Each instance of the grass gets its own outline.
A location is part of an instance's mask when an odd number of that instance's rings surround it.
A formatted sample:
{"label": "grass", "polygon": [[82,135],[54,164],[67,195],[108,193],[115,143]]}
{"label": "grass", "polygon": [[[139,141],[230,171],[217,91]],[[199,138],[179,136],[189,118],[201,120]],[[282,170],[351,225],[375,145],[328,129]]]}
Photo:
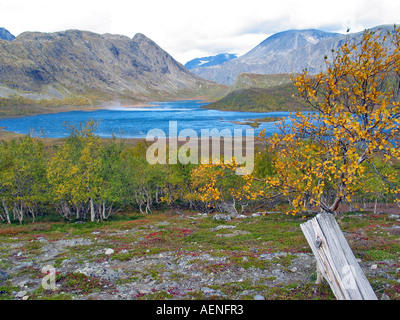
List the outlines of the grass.
{"label": "grass", "polygon": [[298,96],[298,91],[292,83],[285,83],[274,87],[264,88],[259,88],[255,87],[235,90],[229,93],[224,98],[203,107],[209,109],[214,109],[226,111],[236,111],[259,112],[291,111],[302,111],[309,110],[309,107]]}

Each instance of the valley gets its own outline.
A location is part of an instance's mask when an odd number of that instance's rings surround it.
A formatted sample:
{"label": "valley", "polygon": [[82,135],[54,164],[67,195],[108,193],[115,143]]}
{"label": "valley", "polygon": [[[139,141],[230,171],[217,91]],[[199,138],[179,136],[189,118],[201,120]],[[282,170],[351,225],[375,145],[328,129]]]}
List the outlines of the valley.
{"label": "valley", "polygon": [[[348,39],[358,41],[362,33],[346,34],[329,33],[316,30],[290,30],[273,35],[242,56],[223,54],[212,57],[198,58],[186,63],[190,70],[186,68],[145,35],[138,33],[131,39],[125,36],[104,34],[75,30],[51,33],[25,32],[16,38],[3,28],[0,44],[0,117],[62,112],[68,110],[94,110],[109,105],[116,104],[124,106],[141,105],[154,101],[165,101],[194,99],[210,102],[207,108],[220,110],[261,112],[278,111],[296,111],[309,109],[298,96],[293,80],[301,71],[307,69],[311,75],[324,69],[324,56],[330,61],[332,57],[331,51],[336,50]],[[377,32],[391,31],[394,27],[388,25],[371,28]]]}
{"label": "valley", "polygon": [[[144,34],[136,33],[134,37],[72,29],[58,32],[24,32],[15,37],[2,27],[0,33],[0,300],[335,300],[328,278],[316,285],[316,260],[299,225],[323,212],[333,215],[379,300],[400,300],[399,236],[400,173],[399,130],[400,28],[385,25],[364,33],[340,34],[311,29],[282,31],[269,37],[242,56],[227,53],[194,59],[186,67]],[[280,128],[276,124],[298,110],[296,115]],[[364,44],[360,48],[345,46],[348,39]],[[242,129],[233,144],[230,133]],[[206,161],[187,161],[194,156]],[[338,49],[343,56],[335,60]],[[388,37],[392,42],[380,42]],[[150,131],[154,135],[145,140]]]}

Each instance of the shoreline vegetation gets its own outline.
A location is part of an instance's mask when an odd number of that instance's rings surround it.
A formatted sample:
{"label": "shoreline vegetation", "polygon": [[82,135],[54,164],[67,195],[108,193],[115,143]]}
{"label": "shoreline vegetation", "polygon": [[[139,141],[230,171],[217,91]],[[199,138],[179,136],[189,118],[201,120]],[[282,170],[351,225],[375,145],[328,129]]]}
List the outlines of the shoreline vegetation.
{"label": "shoreline vegetation", "polygon": [[130,109],[128,108],[148,108],[157,106],[157,102],[162,101],[198,100],[209,102],[207,99],[197,98],[171,99],[155,101],[123,102],[116,100],[103,101],[95,103],[90,102],[87,98],[81,97],[76,98],[74,97],[62,99],[43,100],[37,100],[26,98],[19,96],[13,95],[7,98],[0,97],[0,118],[9,118],[47,114],[75,111],[94,111],[103,109],[122,108]]}
{"label": "shoreline vegetation", "polygon": [[285,117],[264,117],[266,118],[247,119],[243,121],[229,121],[234,124],[244,125],[248,125],[255,129],[259,127],[261,123],[265,123],[276,122],[280,121]]}

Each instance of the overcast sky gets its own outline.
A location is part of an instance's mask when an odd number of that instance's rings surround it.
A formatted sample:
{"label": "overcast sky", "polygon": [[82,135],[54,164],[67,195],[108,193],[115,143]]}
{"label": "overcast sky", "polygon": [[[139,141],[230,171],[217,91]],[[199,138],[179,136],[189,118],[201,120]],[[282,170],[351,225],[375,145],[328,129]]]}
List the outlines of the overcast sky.
{"label": "overcast sky", "polygon": [[146,35],[183,64],[194,58],[207,56],[225,52],[243,55],[270,35],[284,30],[313,28],[333,32],[345,33],[348,26],[353,33],[378,25],[400,23],[400,0],[273,0],[147,0],[143,1],[131,0],[114,0],[110,1],[100,0],[0,0],[0,27],[4,27],[16,36],[25,31],[55,32],[70,29],[86,30],[98,33],[112,33],[125,35],[131,37],[140,32]]}

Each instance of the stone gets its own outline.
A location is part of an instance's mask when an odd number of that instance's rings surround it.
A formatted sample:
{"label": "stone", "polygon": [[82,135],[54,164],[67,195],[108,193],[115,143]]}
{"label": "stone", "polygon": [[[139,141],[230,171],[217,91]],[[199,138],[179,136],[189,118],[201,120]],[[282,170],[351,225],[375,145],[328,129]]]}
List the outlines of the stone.
{"label": "stone", "polygon": [[220,225],[214,228],[210,229],[210,231],[217,231],[223,229],[232,229],[236,228],[236,226],[230,225]]}
{"label": "stone", "polygon": [[117,271],[113,270],[106,265],[91,264],[93,265],[88,265],[81,269],[78,269],[77,272],[79,272],[87,276],[96,277],[98,277],[111,282],[114,282],[119,279],[119,275]]}
{"label": "stone", "polygon": [[166,221],[162,221],[162,222],[157,223],[157,226],[166,226],[170,225],[170,222]]}
{"label": "stone", "polygon": [[371,270],[375,270],[379,267],[375,264],[371,265]]}
{"label": "stone", "polygon": [[20,291],[16,293],[15,297],[18,298],[22,298],[26,296],[27,295],[27,291],[23,290],[25,291]]}
{"label": "stone", "polygon": [[297,267],[294,267],[289,270],[294,273],[298,270]]}
{"label": "stone", "polygon": [[211,295],[225,295],[219,290],[213,289],[206,287],[202,287],[201,290],[204,293],[202,294]]}
{"label": "stone", "polygon": [[382,294],[381,300],[391,300],[391,299],[388,295],[384,294]]}
{"label": "stone", "polygon": [[260,295],[255,295],[254,298],[254,300],[266,300],[264,296]]}
{"label": "stone", "polygon": [[105,254],[108,255],[110,255],[114,253],[114,250],[109,248],[105,250]]}
{"label": "stone", "polygon": [[0,282],[2,282],[6,280],[9,276],[8,273],[7,273],[4,271],[0,270]]}
{"label": "stone", "polygon": [[232,218],[228,215],[224,214],[217,214],[213,216],[213,219],[217,221],[230,221],[231,219]]}

